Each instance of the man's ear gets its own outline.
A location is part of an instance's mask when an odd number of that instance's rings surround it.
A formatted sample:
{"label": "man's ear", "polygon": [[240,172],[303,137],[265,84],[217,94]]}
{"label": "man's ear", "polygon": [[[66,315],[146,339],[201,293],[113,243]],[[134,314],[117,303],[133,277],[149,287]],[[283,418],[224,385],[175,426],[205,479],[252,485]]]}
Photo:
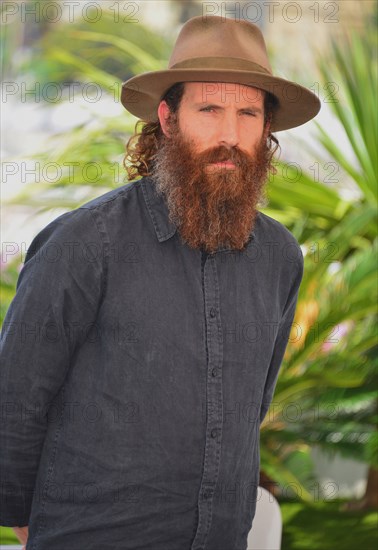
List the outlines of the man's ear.
{"label": "man's ear", "polygon": [[170,136],[168,119],[170,114],[170,110],[165,100],[164,100],[162,101],[161,101],[158,107],[158,116],[163,133],[168,137]]}

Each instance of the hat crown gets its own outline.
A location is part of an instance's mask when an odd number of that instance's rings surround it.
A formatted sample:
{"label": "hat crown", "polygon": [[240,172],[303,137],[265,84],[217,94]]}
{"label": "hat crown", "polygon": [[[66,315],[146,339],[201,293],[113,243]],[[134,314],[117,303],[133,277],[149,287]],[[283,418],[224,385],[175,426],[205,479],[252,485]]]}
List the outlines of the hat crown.
{"label": "hat crown", "polygon": [[196,60],[213,58],[233,60],[237,63],[238,60],[259,65],[264,73],[272,74],[264,38],[258,26],[245,20],[237,20],[216,16],[199,16],[191,19],[183,26],[178,36],[168,64],[168,69],[183,68],[191,68],[191,60],[197,66]]}

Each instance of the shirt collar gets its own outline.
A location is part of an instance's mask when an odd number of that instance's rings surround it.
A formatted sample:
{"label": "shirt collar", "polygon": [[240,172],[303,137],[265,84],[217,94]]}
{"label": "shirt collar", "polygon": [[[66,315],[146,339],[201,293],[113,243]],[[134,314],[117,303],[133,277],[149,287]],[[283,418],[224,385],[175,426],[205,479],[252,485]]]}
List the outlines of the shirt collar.
{"label": "shirt collar", "polygon": [[[173,236],[176,232],[177,228],[175,224],[169,220],[169,210],[164,196],[157,192],[154,182],[148,177],[143,177],[140,181],[145,201],[159,242],[164,242]],[[230,248],[221,248],[216,250],[219,252],[235,252],[235,250]],[[252,229],[247,245],[255,238],[255,233]]]}
{"label": "shirt collar", "polygon": [[164,196],[158,193],[155,185],[151,180],[151,178],[144,177],[140,181],[146,204],[148,210],[152,220],[158,240],[162,242],[168,239],[174,235],[177,228],[169,219],[169,211]]}

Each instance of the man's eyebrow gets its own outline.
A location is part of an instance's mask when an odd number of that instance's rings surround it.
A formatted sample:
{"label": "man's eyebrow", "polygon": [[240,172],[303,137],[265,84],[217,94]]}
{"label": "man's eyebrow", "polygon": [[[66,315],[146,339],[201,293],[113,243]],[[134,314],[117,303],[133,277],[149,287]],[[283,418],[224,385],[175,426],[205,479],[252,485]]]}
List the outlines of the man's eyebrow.
{"label": "man's eyebrow", "polygon": [[[223,109],[225,108],[221,105],[204,101],[202,102],[197,102],[193,104],[194,108],[198,108],[205,107],[219,109]],[[244,106],[246,107],[240,107],[242,108],[238,109],[242,111],[247,110],[251,111],[262,114],[262,110],[260,107],[252,106]]]}
{"label": "man's eyebrow", "polygon": [[209,107],[219,109],[223,109],[223,107],[221,105],[215,104],[208,102],[204,101],[202,102],[194,103],[194,107],[196,108],[205,107]]}

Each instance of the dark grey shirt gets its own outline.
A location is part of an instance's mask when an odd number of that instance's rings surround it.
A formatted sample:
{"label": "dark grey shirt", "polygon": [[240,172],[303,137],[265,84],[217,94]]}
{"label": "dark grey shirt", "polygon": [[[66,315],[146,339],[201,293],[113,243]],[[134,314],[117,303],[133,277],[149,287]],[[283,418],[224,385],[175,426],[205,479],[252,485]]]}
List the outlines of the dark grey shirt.
{"label": "dark grey shirt", "polygon": [[2,492],[1,525],[30,527],[28,550],[245,550],[255,511],[259,471],[259,428],[270,404],[293,318],[303,270],[303,257],[297,241],[283,225],[260,212],[246,248],[242,252],[220,249],[210,256],[185,244],[169,219],[165,200],[157,194],[151,179],[144,178],[110,192],[54,220],[37,235],[30,246],[17,285],[17,292],[6,316],[2,336],[1,398],[2,404],[1,453]]}

